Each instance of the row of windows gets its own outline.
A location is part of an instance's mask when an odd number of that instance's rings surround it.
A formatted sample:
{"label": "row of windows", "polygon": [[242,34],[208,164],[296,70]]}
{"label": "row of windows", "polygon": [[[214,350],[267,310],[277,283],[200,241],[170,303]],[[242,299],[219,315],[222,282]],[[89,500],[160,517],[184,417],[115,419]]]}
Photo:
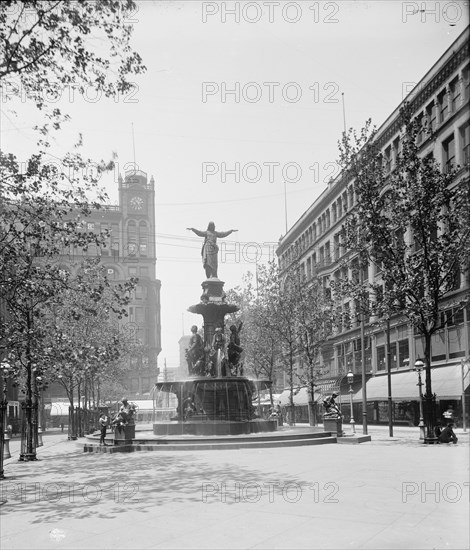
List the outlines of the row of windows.
{"label": "row of windows", "polygon": [[461,75],[456,77],[442,88],[436,96],[431,100],[423,111],[417,115],[416,119],[419,123],[421,129],[418,135],[418,144],[424,141],[427,132],[435,132],[439,126],[443,123],[463,105],[467,104],[470,98],[470,90],[469,65],[462,70]]}
{"label": "row of windows", "polygon": [[[323,234],[335,223],[339,220],[351,209],[354,204],[355,199],[353,186],[351,185],[332,203],[331,207],[328,207],[325,211],[294,243],[281,257],[282,264],[286,267],[290,262],[294,260],[296,256],[306,250]],[[322,261],[329,260],[330,256],[329,251],[329,241],[320,253],[323,258]]]}

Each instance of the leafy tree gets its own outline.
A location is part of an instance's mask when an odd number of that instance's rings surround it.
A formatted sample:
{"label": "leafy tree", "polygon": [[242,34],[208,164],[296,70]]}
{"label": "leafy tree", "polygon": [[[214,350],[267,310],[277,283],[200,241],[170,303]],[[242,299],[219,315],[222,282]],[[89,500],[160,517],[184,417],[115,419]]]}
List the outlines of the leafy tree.
{"label": "leafy tree", "polygon": [[[350,289],[355,297],[369,304],[370,313],[388,317],[396,313],[402,314],[423,338],[426,375],[425,393],[427,438],[432,438],[435,419],[435,397],[432,393],[431,376],[431,337],[442,326],[441,303],[457,286],[461,271],[468,271],[470,246],[470,192],[468,174],[456,167],[441,167],[431,155],[424,157],[420,154],[417,135],[424,130],[416,119],[412,119],[409,106],[405,104],[401,111],[401,150],[397,153],[393,169],[386,165],[381,153],[381,144],[369,120],[358,136],[352,129],[343,138],[340,148],[340,162],[349,181],[354,181],[356,203],[346,222],[344,244],[350,251],[350,259],[359,256],[359,270],[368,262],[374,263],[381,276],[379,282],[360,280],[350,283]],[[465,308],[470,299],[468,291],[459,295],[457,308]]]}
{"label": "leafy tree", "polygon": [[49,1],[36,0],[19,2],[12,0],[6,0],[0,4],[0,35],[1,51],[0,76],[8,98],[22,98],[33,102],[40,109],[45,108],[57,122],[60,118],[60,110],[47,106],[47,98],[58,98],[66,86],[83,94],[87,87],[92,88],[94,92],[110,97],[133,88],[133,83],[128,81],[128,75],[142,73],[145,69],[140,56],[130,46],[132,14],[136,12],[136,5],[132,0],[80,1],[71,0]]}
{"label": "leafy tree", "polygon": [[[95,394],[95,380],[119,379],[124,373],[125,368],[122,359],[135,351],[136,346],[129,342],[119,325],[119,320],[128,315],[125,306],[130,302],[130,294],[135,287],[136,280],[132,279],[123,284],[112,285],[107,278],[104,266],[100,265],[99,260],[89,259],[83,265],[81,271],[69,284],[68,288],[54,297],[46,307],[45,316],[49,335],[47,361],[51,366],[48,376],[53,381],[57,381],[65,388],[73,414],[75,399],[75,391],[80,410],[82,394],[85,396],[85,410],[89,409],[89,394]],[[77,427],[72,413],[72,438],[83,434],[84,429],[82,416],[79,412]]]}
{"label": "leafy tree", "polygon": [[258,285],[259,289],[258,302],[264,315],[258,318],[260,330],[265,331],[273,340],[275,347],[279,349],[282,368],[286,374],[290,392],[290,402],[288,412],[288,424],[295,424],[294,393],[294,387],[297,380],[296,369],[298,346],[298,335],[295,321],[296,297],[290,284],[285,284],[286,280],[275,263],[271,262],[266,266],[260,266],[258,276]]}
{"label": "leafy tree", "polygon": [[[96,170],[90,174],[90,160],[82,158],[79,152],[81,136],[74,151],[53,164],[48,161],[52,132],[59,130],[68,117],[57,108],[54,99],[67,87],[83,92],[88,87],[109,97],[132,88],[128,76],[145,71],[140,58],[130,47],[131,26],[126,24],[126,17],[136,9],[132,1],[81,2],[69,1],[57,2],[35,1],[15,2],[6,0],[0,4],[0,72],[4,100],[11,101],[14,107],[22,101],[32,103],[46,115],[46,121],[35,128],[39,134],[37,149],[26,162],[20,162],[13,152],[4,151],[0,157],[1,179],[0,240],[0,319],[1,329],[0,352],[13,366],[15,379],[24,384],[27,428],[26,460],[35,459],[33,413],[38,368],[41,363],[45,367],[43,345],[46,336],[43,326],[44,306],[62,289],[66,287],[68,278],[56,263],[57,256],[69,247],[77,246],[85,248],[91,243],[102,245],[105,235],[93,235],[83,231],[83,217],[87,216],[92,208],[98,208],[106,197],[96,187],[102,171],[113,168],[113,162],[92,163]],[[95,202],[90,200],[91,193],[96,197]]]}

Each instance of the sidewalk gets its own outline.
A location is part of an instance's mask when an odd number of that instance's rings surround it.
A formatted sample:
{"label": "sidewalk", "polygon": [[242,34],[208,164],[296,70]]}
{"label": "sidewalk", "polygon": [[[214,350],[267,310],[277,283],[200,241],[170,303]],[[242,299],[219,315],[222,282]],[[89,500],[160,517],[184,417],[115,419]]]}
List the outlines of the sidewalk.
{"label": "sidewalk", "polygon": [[[420,443],[418,428],[396,427],[393,438],[388,437],[388,426],[368,426],[372,442],[359,445],[334,445],[238,450],[137,452],[111,455],[83,453],[84,438],[68,442],[66,433],[45,433],[36,462],[18,462],[20,440],[11,440],[12,458],[5,461],[5,479],[0,485],[3,503],[0,507],[0,545],[2,549],[81,548],[117,549],[136,548],[335,548],[446,548],[457,549],[469,547],[468,433],[458,430],[459,444],[428,446]],[[355,430],[362,435],[362,425]]]}

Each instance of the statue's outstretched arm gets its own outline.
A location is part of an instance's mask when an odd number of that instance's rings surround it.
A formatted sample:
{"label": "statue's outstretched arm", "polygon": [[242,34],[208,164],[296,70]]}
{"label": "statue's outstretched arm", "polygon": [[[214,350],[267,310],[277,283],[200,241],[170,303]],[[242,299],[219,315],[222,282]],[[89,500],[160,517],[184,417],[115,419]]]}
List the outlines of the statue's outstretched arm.
{"label": "statue's outstretched arm", "polygon": [[231,233],[239,231],[236,229],[232,229],[224,232],[218,232],[216,231],[215,233],[218,238],[223,238],[229,236]]}
{"label": "statue's outstretched arm", "polygon": [[206,237],[206,231],[201,231],[194,228],[187,228],[187,230],[191,230],[192,231],[197,235],[201,237]]}

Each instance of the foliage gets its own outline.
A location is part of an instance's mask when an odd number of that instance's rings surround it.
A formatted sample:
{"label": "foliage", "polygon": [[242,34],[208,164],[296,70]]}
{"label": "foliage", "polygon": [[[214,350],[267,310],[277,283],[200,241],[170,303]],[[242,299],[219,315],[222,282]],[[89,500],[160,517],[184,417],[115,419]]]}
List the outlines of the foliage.
{"label": "foliage", "polygon": [[[82,94],[87,86],[108,96],[129,90],[133,84],[126,79],[129,74],[138,74],[145,70],[140,57],[130,46],[132,27],[127,21],[135,10],[135,4],[132,0],[78,1],[73,0],[45,1],[36,0],[19,2],[8,0],[0,4],[0,34],[1,52],[0,77],[7,90],[7,97],[22,98],[33,102],[40,109],[46,106],[46,98],[56,98],[64,87],[75,88]],[[51,113],[55,117],[59,114],[55,108]]]}
{"label": "foliage", "polygon": [[119,378],[123,373],[122,358],[133,352],[133,345],[124,338],[118,320],[127,315],[125,307],[129,302],[130,294],[135,286],[136,280],[132,279],[124,284],[111,285],[106,276],[104,267],[99,264],[99,260],[89,260],[83,265],[80,273],[71,281],[68,288],[53,298],[47,307],[46,318],[48,338],[48,355],[47,360],[50,365],[50,379],[59,382],[64,386],[72,406],[74,388],[87,381],[94,390],[94,380],[102,381]]}
{"label": "foliage", "polygon": [[443,300],[453,300],[455,309],[466,307],[470,300],[469,292],[459,289],[461,272],[468,271],[470,252],[470,192],[468,172],[455,166],[440,166],[431,154],[423,156],[417,135],[425,130],[416,119],[412,119],[409,105],[405,103],[400,114],[400,135],[393,166],[386,162],[381,153],[381,143],[369,120],[358,136],[352,129],[343,138],[340,148],[340,162],[348,181],[353,181],[356,200],[344,228],[344,246],[350,251],[347,262],[349,267],[356,265],[356,273],[360,273],[368,263],[372,263],[378,276],[374,281],[360,276],[342,283],[342,291],[355,298],[357,307],[371,314],[390,319],[393,314],[401,314],[423,336],[426,371],[426,396],[431,400],[431,335],[443,326],[441,311]]}
{"label": "foliage", "polygon": [[[108,97],[131,88],[128,76],[145,71],[140,58],[130,47],[131,26],[125,24],[125,18],[135,7],[134,2],[106,0],[102,2],[87,2],[5,1],[0,4],[0,73],[4,101],[11,101],[13,107],[22,102],[33,103],[46,117],[46,122],[34,128],[39,134],[36,150],[25,162],[20,162],[13,152],[4,150],[0,155],[1,178],[0,244],[0,355],[12,364],[15,379],[25,387],[27,409],[28,457],[33,455],[31,405],[36,391],[32,384],[44,378],[37,374],[49,368],[45,351],[47,306],[54,297],[68,288],[69,275],[57,259],[73,246],[85,249],[91,244],[102,246],[108,233],[95,234],[85,231],[84,218],[94,209],[100,208],[106,197],[96,186],[102,172],[113,168],[113,161],[93,163],[94,171],[89,170],[91,161],[80,156],[81,135],[74,151],[50,163],[51,132],[61,130],[61,124],[69,118],[57,108],[55,99],[67,86],[83,92],[88,86]],[[94,288],[96,298],[104,289]]]}
{"label": "foliage", "polygon": [[[362,260],[372,262],[380,273],[380,282],[367,281],[365,285],[373,293],[372,313],[389,314],[399,310],[424,337],[433,333],[440,327],[440,303],[454,288],[456,276],[460,276],[460,270],[468,270],[468,260],[470,249],[470,192],[468,179],[456,181],[457,168],[446,171],[431,157],[420,158],[416,137],[421,128],[415,120],[411,120],[406,104],[401,113],[402,131],[401,137],[401,152],[397,156],[394,170],[389,173],[384,164],[378,144],[368,122],[359,137],[350,132],[343,140],[341,151],[341,162],[350,177],[354,178],[356,205],[346,224],[345,244],[348,249],[359,254]],[[461,308],[469,301],[468,293],[459,299]]]}

